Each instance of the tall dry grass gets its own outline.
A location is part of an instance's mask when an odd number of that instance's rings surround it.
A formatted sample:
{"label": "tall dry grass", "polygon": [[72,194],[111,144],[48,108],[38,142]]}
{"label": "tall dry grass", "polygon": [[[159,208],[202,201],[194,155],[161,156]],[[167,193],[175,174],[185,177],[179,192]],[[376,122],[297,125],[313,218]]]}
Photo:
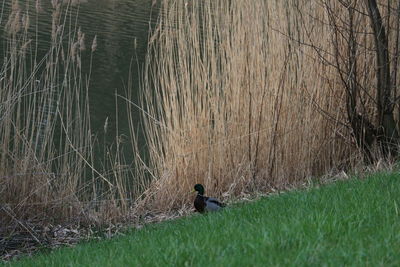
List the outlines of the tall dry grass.
{"label": "tall dry grass", "polygon": [[43,40],[39,40],[40,27],[38,21],[38,16],[44,9],[40,1],[27,1],[25,5],[16,0],[12,0],[11,14],[3,14],[4,41],[7,45],[4,52],[4,58],[0,71],[0,227],[2,233],[12,233],[17,229],[28,230],[37,241],[35,230],[29,229],[31,223],[42,225],[71,222],[83,224],[100,224],[121,218],[128,211],[128,199],[133,199],[138,191],[133,187],[127,187],[127,180],[134,176],[132,168],[124,164],[120,151],[120,141],[108,148],[103,169],[95,167],[94,147],[96,143],[96,138],[90,127],[89,101],[90,73],[82,70],[83,58],[93,57],[97,46],[97,39],[86,40],[85,35],[76,23],[79,8],[72,8],[76,1],[51,1],[51,8],[52,27],[48,50],[44,54],[39,51],[39,42],[43,45]]}
{"label": "tall dry grass", "polygon": [[[91,146],[88,110],[85,104],[88,100],[81,75],[80,50],[83,37],[82,33],[73,35],[66,43],[64,37],[70,34],[65,22],[67,13],[63,14],[62,5],[54,2],[52,15],[53,23],[49,50],[44,57],[40,58],[38,51],[35,29],[33,11],[13,0],[11,13],[6,24],[4,36],[8,39],[1,73],[0,100],[2,110],[0,124],[0,163],[2,219],[41,219],[44,215],[60,217],[75,215],[80,212],[78,197],[79,193],[78,187],[82,184],[82,179],[85,172],[85,163],[83,158],[88,158]],[[36,16],[42,7],[37,5]]]}
{"label": "tall dry grass", "polygon": [[[360,154],[351,135],[351,129],[348,125],[345,102],[345,90],[338,74],[335,58],[335,48],[346,54],[346,35],[340,35],[334,42],[335,34],[332,27],[332,13],[338,26],[346,26],[346,8],[336,1],[266,1],[262,0],[244,1],[206,1],[164,0],[159,24],[150,40],[143,85],[144,93],[143,100],[144,116],[153,180],[147,192],[147,204],[159,209],[177,208],[190,202],[193,196],[189,193],[195,183],[203,183],[208,194],[228,197],[246,192],[267,191],[303,183],[310,177],[324,174],[333,170],[348,169],[360,163]],[[374,54],[373,41],[366,12],[356,12],[356,38],[360,42],[359,73],[365,90],[362,92],[367,113],[373,114],[372,101],[367,94],[374,94]],[[362,1],[358,1],[357,8],[366,11]],[[342,64],[346,64],[346,58],[340,58]]]}

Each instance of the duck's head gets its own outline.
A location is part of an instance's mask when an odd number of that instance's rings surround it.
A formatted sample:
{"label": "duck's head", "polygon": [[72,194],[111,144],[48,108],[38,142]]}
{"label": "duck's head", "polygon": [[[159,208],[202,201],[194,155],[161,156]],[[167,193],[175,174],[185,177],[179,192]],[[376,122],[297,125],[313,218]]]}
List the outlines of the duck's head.
{"label": "duck's head", "polygon": [[204,189],[203,185],[199,184],[196,184],[194,187],[194,191],[196,191],[199,193],[197,194],[204,195]]}

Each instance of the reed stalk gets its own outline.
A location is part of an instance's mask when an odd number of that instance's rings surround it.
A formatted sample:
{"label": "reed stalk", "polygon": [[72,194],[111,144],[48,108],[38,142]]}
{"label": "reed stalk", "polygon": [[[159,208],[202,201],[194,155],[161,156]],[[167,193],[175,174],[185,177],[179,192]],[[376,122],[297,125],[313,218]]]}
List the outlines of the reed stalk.
{"label": "reed stalk", "polygon": [[[191,202],[193,196],[188,193],[196,183],[204,184],[208,193],[216,196],[235,197],[246,192],[268,191],[290,187],[305,183],[309,177],[318,176],[334,170],[348,170],[360,164],[360,152],[355,144],[346,116],[345,90],[335,63],[335,49],[344,49],[345,35],[336,40],[331,21],[331,14],[344,28],[346,11],[344,6],[330,1],[212,1],[164,0],[162,4],[162,10],[158,25],[150,39],[143,81],[143,115],[153,179],[147,192],[147,205],[160,209],[178,208]],[[363,106],[369,114],[374,112],[368,94],[374,94],[372,65],[375,59],[371,49],[372,39],[368,34],[368,19],[361,11],[357,16],[357,40],[364,46],[359,55],[359,75],[364,77]],[[364,8],[360,0],[356,7]],[[397,20],[391,18],[393,26]]]}

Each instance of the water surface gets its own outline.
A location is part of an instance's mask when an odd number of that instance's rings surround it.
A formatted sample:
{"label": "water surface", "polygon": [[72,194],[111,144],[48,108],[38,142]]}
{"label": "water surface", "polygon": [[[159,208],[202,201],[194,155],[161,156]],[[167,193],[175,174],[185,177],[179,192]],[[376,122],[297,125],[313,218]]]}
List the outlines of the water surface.
{"label": "water surface", "polygon": [[[93,58],[91,79],[89,92],[92,129],[102,141],[103,125],[108,117],[108,140],[111,141],[115,135],[116,113],[115,94],[125,94],[128,79],[132,78],[133,84],[131,88],[133,95],[137,95],[139,88],[139,79],[146,52],[147,42],[150,28],[154,26],[157,19],[157,9],[151,0],[81,0],[81,4],[72,10],[77,13],[76,24],[85,35],[87,51],[83,53],[82,63],[83,67],[83,72],[87,74],[90,60],[90,49],[93,38],[97,34],[97,49]],[[50,0],[41,0],[42,11],[36,14],[36,0],[18,1],[22,9],[29,10],[31,23],[38,24],[39,50],[44,55],[48,50],[51,34],[52,6]],[[118,106],[120,111],[118,115],[120,121],[119,126],[122,134],[128,134],[127,116],[123,101],[120,98]],[[6,34],[4,29],[7,17],[11,10],[11,0],[0,0],[0,6],[2,10],[2,18],[0,22],[1,34]],[[5,38],[1,39],[0,50],[4,55]],[[138,119],[138,112],[134,115]]]}

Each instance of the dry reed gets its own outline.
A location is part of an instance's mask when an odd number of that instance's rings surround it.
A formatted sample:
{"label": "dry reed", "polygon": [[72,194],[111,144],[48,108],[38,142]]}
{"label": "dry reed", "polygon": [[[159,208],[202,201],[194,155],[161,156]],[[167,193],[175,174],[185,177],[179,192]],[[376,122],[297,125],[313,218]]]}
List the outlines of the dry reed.
{"label": "dry reed", "polygon": [[[117,143],[117,149],[108,148],[109,154],[106,165],[107,170],[98,170],[95,166],[94,148],[96,141],[90,127],[89,104],[90,72],[85,74],[81,67],[81,59],[85,51],[85,34],[75,25],[70,25],[68,21],[73,21],[77,11],[71,8],[72,2],[63,5],[60,1],[52,1],[52,27],[48,51],[43,57],[37,52],[39,25],[29,25],[29,21],[39,21],[34,17],[43,10],[38,0],[35,7],[23,7],[15,0],[5,28],[4,40],[7,44],[4,60],[0,72],[0,232],[5,235],[18,229],[27,230],[28,222],[42,225],[71,222],[85,224],[101,224],[117,220],[127,213],[127,198],[135,198],[138,192],[134,190],[126,191],[127,178],[133,176],[132,167],[123,165],[120,150],[121,144]],[[89,53],[94,53],[98,44],[95,36]],[[36,231],[30,231],[34,240]]]}
{"label": "dry reed", "polygon": [[[144,120],[153,180],[148,189],[145,202],[147,207],[164,210],[180,207],[190,202],[193,196],[189,193],[195,183],[203,183],[209,194],[220,196],[237,196],[244,192],[266,191],[304,183],[308,177],[321,175],[334,170],[348,170],[360,162],[360,154],[352,138],[346,115],[345,92],[335,65],[335,37],[328,11],[329,6],[340,26],[346,26],[346,8],[333,1],[212,1],[164,0],[159,24],[150,40],[143,85]],[[371,107],[367,92],[374,94],[374,57],[372,36],[368,34],[369,18],[360,11],[357,15],[357,40],[361,43],[359,76],[364,76],[364,107]],[[338,48],[346,54],[345,36],[339,36]],[[357,7],[364,10],[362,1],[358,1]]]}

